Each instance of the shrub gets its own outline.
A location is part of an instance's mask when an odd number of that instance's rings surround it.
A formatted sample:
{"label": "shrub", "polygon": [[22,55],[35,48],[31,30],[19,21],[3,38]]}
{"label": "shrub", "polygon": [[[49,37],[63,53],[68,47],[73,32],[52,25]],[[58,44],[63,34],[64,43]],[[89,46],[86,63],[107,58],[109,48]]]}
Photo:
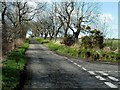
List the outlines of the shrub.
{"label": "shrub", "polygon": [[75,42],[75,40],[70,36],[66,37],[65,37],[61,43],[62,44],[64,44],[66,46],[70,46],[74,44]]}
{"label": "shrub", "polygon": [[116,59],[119,63],[120,61],[120,54],[116,54]]}
{"label": "shrub", "polygon": [[81,39],[82,43],[82,47],[87,48],[91,48],[92,46],[92,42],[90,41],[92,41],[90,37],[86,36],[82,37],[82,41]]}
{"label": "shrub", "polygon": [[82,58],[86,58],[86,53],[89,52],[85,49],[79,49],[78,54],[78,56]]}
{"label": "shrub", "polygon": [[85,57],[88,58],[91,56],[91,52],[90,51],[86,51],[88,52],[85,52]]}
{"label": "shrub", "polygon": [[102,48],[104,47],[103,41],[104,39],[102,32],[96,29],[93,30],[89,32],[92,34],[90,36],[92,40],[92,45],[93,47],[97,47],[101,49]]}
{"label": "shrub", "polygon": [[92,58],[95,60],[99,60],[100,57],[98,53],[96,52],[95,51],[92,55]]}
{"label": "shrub", "polygon": [[106,52],[102,50],[99,49],[99,52],[95,51],[94,49],[86,48],[79,47],[79,51],[78,48],[74,47],[70,47],[62,45],[57,44],[52,41],[48,42],[50,43],[44,43],[44,45],[45,45],[52,50],[57,52],[60,53],[64,54],[65,55],[72,56],[76,56],[82,58],[87,58],[95,60],[111,61],[119,61],[120,59],[120,54],[118,54],[111,52]]}
{"label": "shrub", "polygon": [[97,36],[93,36],[93,45],[91,46],[95,47],[99,47],[101,50],[104,46],[103,41],[103,36],[101,36],[95,35]]}

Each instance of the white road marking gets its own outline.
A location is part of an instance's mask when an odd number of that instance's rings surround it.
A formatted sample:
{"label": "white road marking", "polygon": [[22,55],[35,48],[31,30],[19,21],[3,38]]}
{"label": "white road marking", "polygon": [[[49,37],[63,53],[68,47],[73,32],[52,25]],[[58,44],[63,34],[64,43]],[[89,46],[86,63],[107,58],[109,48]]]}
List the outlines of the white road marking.
{"label": "white road marking", "polygon": [[120,72],[120,71],[113,71],[116,72]]}
{"label": "white road marking", "polygon": [[[102,71],[105,72],[120,72],[120,71]],[[101,71],[95,71],[98,72],[103,72]]]}
{"label": "white road marking", "polygon": [[103,72],[104,71],[96,71],[99,73],[105,76],[108,76],[108,74]]}
{"label": "white road marking", "polygon": [[72,61],[70,60],[70,62],[74,62]]}
{"label": "white road marking", "polygon": [[72,63],[76,65],[78,64],[76,63]]}
{"label": "white road marking", "polygon": [[87,69],[83,67],[81,68],[86,71],[87,71]]}
{"label": "white road marking", "polygon": [[118,88],[118,87],[110,82],[104,82],[105,84],[111,88]]}
{"label": "white road marking", "polygon": [[111,76],[108,76],[108,78],[114,81],[118,81],[120,80],[116,78]]}
{"label": "white road marking", "polygon": [[83,69],[83,70],[87,71],[87,69],[76,63],[70,60],[68,60],[77,66]]}
{"label": "white road marking", "polygon": [[88,71],[88,73],[90,73],[92,75],[97,75],[93,72],[95,71]]}
{"label": "white road marking", "polygon": [[[97,75],[93,72],[97,72],[105,76],[108,76],[108,78],[115,81],[120,81],[114,77],[110,76],[109,77],[107,73],[104,72],[113,72],[111,71],[87,71],[87,69],[76,63],[71,60],[67,59],[69,58],[64,58],[68,60],[77,66],[88,72],[88,73],[92,75]],[[116,88],[118,87],[110,82],[103,82],[111,88]],[[106,80],[106,79],[101,76],[95,76],[96,78],[103,81]],[[113,71],[116,72],[120,72],[118,71]]]}
{"label": "white road marking", "polygon": [[97,79],[102,80],[106,80],[106,79],[100,76],[95,76]]}
{"label": "white road marking", "polygon": [[82,67],[83,66],[77,65],[78,67]]}
{"label": "white road marking", "polygon": [[69,58],[65,57],[63,58],[67,59]]}

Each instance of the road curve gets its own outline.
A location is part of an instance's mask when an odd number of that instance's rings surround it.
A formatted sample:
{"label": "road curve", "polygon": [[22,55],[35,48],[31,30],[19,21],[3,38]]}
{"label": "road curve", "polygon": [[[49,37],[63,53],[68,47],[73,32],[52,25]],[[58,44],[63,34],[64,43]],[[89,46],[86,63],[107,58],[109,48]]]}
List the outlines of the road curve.
{"label": "road curve", "polygon": [[86,62],[82,60],[73,59],[58,55],[51,51],[47,48],[41,44],[37,43],[36,41],[32,40],[30,45],[29,48],[26,53],[27,59],[27,75],[28,75],[27,79],[23,88],[23,90],[27,89],[28,90],[46,88],[79,88],[79,90],[87,90],[91,88],[92,90],[96,90],[96,88],[101,90],[101,88],[102,88],[110,90],[110,88],[119,88],[119,83],[120,85],[118,71],[118,66],[116,65],[101,64],[95,63]]}

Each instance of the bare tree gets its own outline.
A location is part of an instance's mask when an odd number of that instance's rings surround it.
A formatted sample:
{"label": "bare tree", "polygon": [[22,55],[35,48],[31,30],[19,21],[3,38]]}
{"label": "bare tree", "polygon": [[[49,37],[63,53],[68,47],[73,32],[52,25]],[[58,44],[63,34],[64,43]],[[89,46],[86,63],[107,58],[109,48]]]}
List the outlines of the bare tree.
{"label": "bare tree", "polygon": [[[10,44],[15,47],[13,49],[17,46],[15,44],[17,40],[18,43],[19,41],[19,43],[24,41],[29,27],[28,26],[31,20],[33,20],[35,16],[39,13],[41,13],[41,9],[43,9],[45,5],[45,3],[38,3],[37,2],[36,7],[31,7],[29,4],[29,2],[7,2],[3,1],[5,2],[0,2],[0,7],[1,7],[0,11],[1,13],[2,29],[3,37],[2,35],[3,39],[3,49],[7,49],[3,51],[7,51],[8,52],[6,45],[9,44]],[[7,47],[10,49],[12,49],[12,47]],[[21,41],[18,40],[21,39]],[[14,45],[12,43],[13,41]]]}
{"label": "bare tree", "polygon": [[62,4],[58,5],[57,10],[57,15],[60,21],[60,27],[58,29],[62,27],[64,28],[64,37],[67,37],[68,30],[70,29],[74,32],[73,28],[71,26],[71,22],[72,24],[71,20],[71,16],[74,9],[74,2],[62,2],[60,3]]}
{"label": "bare tree", "polygon": [[76,29],[77,29],[75,33],[74,31],[74,38],[77,40],[80,33],[81,32],[84,30],[85,30],[85,26],[88,25],[96,23],[97,17],[98,19],[99,11],[99,5],[100,7],[99,3],[87,2],[83,1],[85,2],[77,2],[76,5],[76,21],[78,21],[74,24]]}

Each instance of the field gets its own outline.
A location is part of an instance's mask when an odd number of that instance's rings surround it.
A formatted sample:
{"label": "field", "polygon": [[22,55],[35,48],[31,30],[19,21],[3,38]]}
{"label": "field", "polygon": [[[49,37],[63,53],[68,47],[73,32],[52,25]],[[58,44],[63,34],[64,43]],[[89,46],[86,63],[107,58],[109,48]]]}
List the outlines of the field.
{"label": "field", "polygon": [[107,47],[110,47],[111,50],[115,50],[118,49],[120,41],[120,39],[106,39],[104,42]]}

